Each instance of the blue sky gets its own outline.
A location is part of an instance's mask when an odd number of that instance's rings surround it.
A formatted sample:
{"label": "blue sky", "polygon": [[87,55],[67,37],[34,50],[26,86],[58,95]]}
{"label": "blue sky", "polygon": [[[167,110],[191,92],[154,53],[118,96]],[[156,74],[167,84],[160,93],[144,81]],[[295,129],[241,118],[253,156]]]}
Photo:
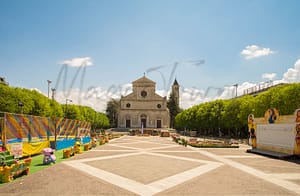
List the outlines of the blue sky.
{"label": "blue sky", "polygon": [[[148,77],[156,81],[158,90],[167,90],[163,84],[162,76],[167,81],[176,77],[181,86],[187,89],[194,88],[204,91],[210,87],[219,87],[230,86],[237,83],[241,86],[246,83],[254,84],[270,79],[291,82],[300,82],[299,74],[300,68],[297,63],[300,58],[300,1],[294,0],[283,1],[279,0],[226,0],[222,1],[188,0],[110,0],[89,0],[85,1],[77,0],[47,1],[30,0],[22,1],[11,0],[11,1],[0,0],[0,76],[5,77],[11,86],[18,86],[28,88],[35,88],[47,94],[47,79],[52,80],[52,87],[56,86],[58,91],[65,91],[57,79],[64,62],[69,62],[68,69],[67,83],[69,87],[74,75],[79,68],[71,63],[85,58],[88,62],[83,79],[79,77],[84,69],[82,68],[73,88],[79,88],[81,79],[85,91],[90,88],[108,89],[113,85],[125,85],[140,77],[151,68],[162,66],[156,71],[147,73]],[[187,61],[200,60],[206,62],[196,66]],[[171,75],[175,62],[179,62],[175,72]],[[263,74],[269,74],[266,78],[262,78]],[[97,102],[92,102],[88,105],[92,106]]]}

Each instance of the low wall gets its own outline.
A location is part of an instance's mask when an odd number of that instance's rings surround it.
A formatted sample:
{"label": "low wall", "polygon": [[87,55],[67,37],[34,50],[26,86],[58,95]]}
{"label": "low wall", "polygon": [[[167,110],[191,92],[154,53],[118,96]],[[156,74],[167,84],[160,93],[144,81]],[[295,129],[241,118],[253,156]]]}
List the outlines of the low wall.
{"label": "low wall", "polygon": [[250,141],[252,144],[252,148],[258,148],[256,149],[266,150],[270,151],[283,153],[291,155],[300,155],[300,109],[296,110],[294,115],[290,115],[280,116],[279,111],[275,108],[269,108],[265,113],[264,117],[255,119],[253,114],[249,114],[248,119],[248,125],[250,136]]}
{"label": "low wall", "polygon": [[260,149],[290,154],[294,154],[295,140],[295,123],[290,123],[292,124],[261,124],[257,125],[256,135],[257,139],[257,148]]}

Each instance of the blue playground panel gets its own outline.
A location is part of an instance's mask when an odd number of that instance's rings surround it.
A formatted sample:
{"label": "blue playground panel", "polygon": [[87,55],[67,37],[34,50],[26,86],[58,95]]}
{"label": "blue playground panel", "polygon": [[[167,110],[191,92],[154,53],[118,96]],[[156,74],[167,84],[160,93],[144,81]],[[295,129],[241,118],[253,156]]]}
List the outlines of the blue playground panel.
{"label": "blue playground panel", "polygon": [[[58,140],[56,142],[56,150],[59,150],[71,147],[75,145],[76,140],[75,138],[69,139],[64,139],[66,138]],[[91,139],[89,138],[91,137],[83,137],[81,140],[81,142],[82,144],[89,143]],[[51,141],[50,143],[50,147],[54,149],[55,147],[54,141]]]}

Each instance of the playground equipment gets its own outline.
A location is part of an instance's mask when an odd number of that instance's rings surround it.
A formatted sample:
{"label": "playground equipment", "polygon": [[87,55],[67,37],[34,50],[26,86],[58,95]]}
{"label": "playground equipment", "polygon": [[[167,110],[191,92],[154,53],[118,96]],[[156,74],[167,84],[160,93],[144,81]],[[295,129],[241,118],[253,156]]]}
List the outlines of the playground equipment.
{"label": "playground equipment", "polygon": [[43,160],[43,164],[46,165],[53,163],[57,162],[56,161],[56,156],[54,154],[54,150],[51,148],[44,148],[43,151],[44,156]]}
{"label": "playground equipment", "polygon": [[75,142],[75,144],[74,149],[76,154],[78,154],[82,152],[81,147],[81,143],[79,141]]}
{"label": "playground equipment", "polygon": [[29,167],[32,159],[30,158],[29,158],[22,160],[14,159],[12,155],[7,151],[0,153],[1,160],[0,165],[0,183],[10,182],[11,181],[15,178],[22,175],[28,175],[29,173]]}
{"label": "playground equipment", "polygon": [[91,123],[82,121],[62,118],[53,118],[36,116],[28,115],[7,113],[0,113],[0,126],[1,138],[0,145],[3,150],[7,150],[13,153],[13,144],[21,144],[21,154],[18,150],[19,157],[26,156],[30,156],[36,154],[42,153],[42,150],[50,146],[54,149],[58,150],[74,146],[75,142],[75,137],[79,136],[83,138],[83,143],[86,143],[90,141],[89,133],[90,134]]}
{"label": "playground equipment", "polygon": [[250,114],[248,117],[248,125],[250,136],[250,141],[249,141],[252,146],[252,148],[249,152],[259,153],[279,157],[283,157],[295,155],[300,155],[300,109],[297,109],[294,115],[290,115],[280,116],[278,110],[274,108],[271,108],[266,111],[264,118],[258,118],[254,119],[254,115]]}
{"label": "playground equipment", "polygon": [[94,136],[91,141],[91,147],[94,148],[97,146],[97,140]]}

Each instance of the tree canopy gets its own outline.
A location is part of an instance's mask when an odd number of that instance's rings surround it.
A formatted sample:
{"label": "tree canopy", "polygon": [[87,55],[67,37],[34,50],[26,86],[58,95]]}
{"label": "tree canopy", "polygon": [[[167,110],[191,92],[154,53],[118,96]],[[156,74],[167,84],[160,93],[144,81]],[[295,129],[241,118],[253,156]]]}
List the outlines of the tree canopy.
{"label": "tree canopy", "polygon": [[118,123],[118,116],[120,100],[116,99],[111,99],[107,102],[106,115],[108,116],[110,124],[111,124],[111,127],[116,127],[118,126],[117,121]]}
{"label": "tree canopy", "polygon": [[57,101],[49,99],[47,97],[35,90],[23,89],[25,88],[10,87],[6,85],[0,85],[0,111],[4,112],[28,114],[29,115],[55,117],[66,117],[70,119],[74,119],[83,121],[87,121],[92,123],[92,128],[98,129],[103,128],[109,127],[109,120],[105,114],[98,112],[91,108],[87,106],[83,106],[72,104],[67,104],[67,111],[66,108],[66,104],[59,104]]}
{"label": "tree canopy", "polygon": [[167,106],[169,110],[170,116],[170,127],[174,128],[175,124],[175,118],[176,116],[180,111],[179,105],[175,97],[174,93],[171,93],[167,102]]}
{"label": "tree canopy", "polygon": [[187,129],[196,130],[203,135],[207,135],[218,136],[220,130],[222,134],[232,137],[246,137],[248,133],[247,126],[247,118],[250,113],[254,114],[255,117],[263,117],[265,112],[269,108],[277,108],[281,115],[288,115],[293,114],[296,109],[300,108],[300,84],[286,84],[273,87],[266,91],[261,93],[255,97],[248,95],[228,100],[217,100],[196,105],[181,112],[175,117],[175,127],[178,129]]}

